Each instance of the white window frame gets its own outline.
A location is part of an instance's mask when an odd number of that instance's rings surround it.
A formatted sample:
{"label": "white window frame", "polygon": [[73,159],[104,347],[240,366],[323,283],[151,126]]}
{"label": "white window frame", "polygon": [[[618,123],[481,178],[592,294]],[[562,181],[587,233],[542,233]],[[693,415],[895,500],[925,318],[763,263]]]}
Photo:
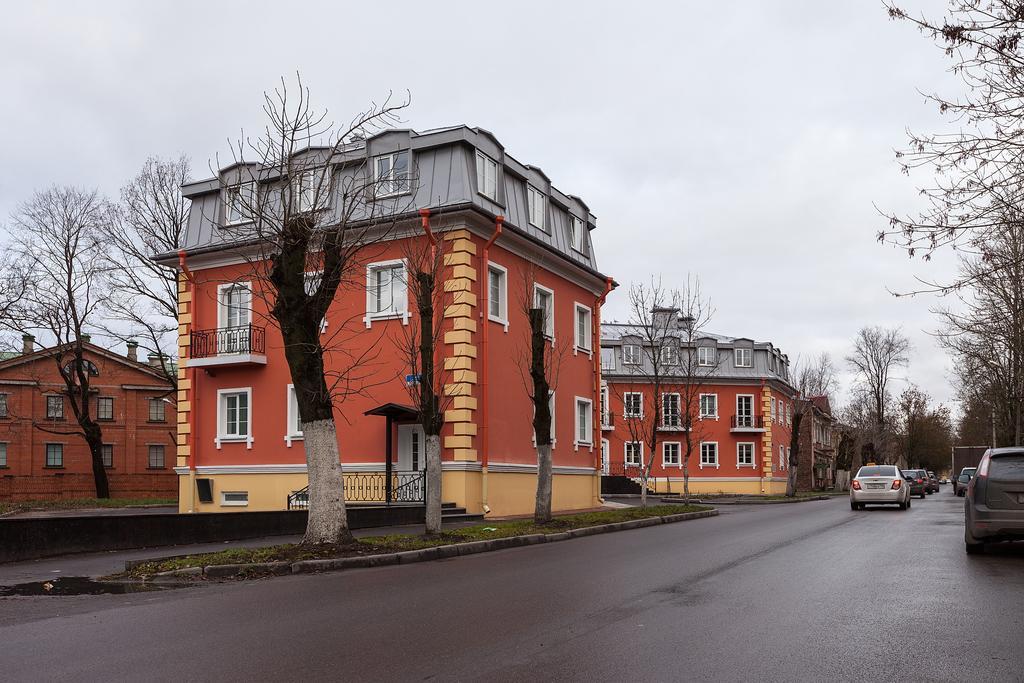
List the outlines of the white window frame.
{"label": "white window frame", "polygon": [[[623,418],[638,418],[642,419],[644,416],[644,409],[643,392],[623,392]],[[639,413],[632,413],[629,409],[629,396],[639,396]]]}
{"label": "white window frame", "polygon": [[[292,213],[299,214],[327,209],[330,204],[332,173],[330,167],[325,166],[305,169],[299,172],[292,181]],[[312,206],[319,197],[319,205]],[[327,184],[326,188],[321,187],[325,180]],[[318,189],[320,190],[318,198]]]}
{"label": "white window frame", "polygon": [[[577,450],[582,446],[587,448],[592,451],[594,443],[593,432],[593,415],[594,409],[592,400],[584,397],[576,396],[574,407],[574,430],[575,434],[574,449]],[[586,413],[584,433],[581,433],[579,419],[581,414],[580,411],[581,406],[586,406]]]}
{"label": "white window frame", "polygon": [[[699,468],[704,470],[704,467],[718,469],[720,466],[720,462],[718,442],[714,441],[701,441],[699,449]],[[705,446],[713,446],[715,459],[714,462],[705,462]]]}
{"label": "white window frame", "polygon": [[616,370],[615,348],[602,346],[601,349],[601,368],[602,372],[607,371],[612,372]]}
{"label": "white window frame", "polygon": [[697,346],[697,365],[703,367],[710,367],[714,366],[717,359],[717,348],[708,346]]}
{"label": "white window frame", "polygon": [[555,294],[554,290],[535,282],[534,285],[534,291],[533,304],[535,308],[539,307],[538,292],[542,292],[549,296],[550,304],[550,309],[548,309],[548,314],[545,319],[545,335],[549,340],[554,341],[555,337]]}
{"label": "white window frame", "polygon": [[[592,337],[593,335],[593,320],[591,308],[578,302],[574,302],[574,335],[575,339],[574,348],[574,355],[580,352],[586,353],[592,359],[593,351]],[[586,325],[587,333],[584,337],[580,337],[580,313],[584,313],[586,317]]]}
{"label": "white window frame", "polygon": [[[662,405],[661,408],[661,429],[676,430],[683,430],[681,395],[677,392],[663,392],[661,396]],[[675,397],[676,401],[677,417],[678,424],[674,425],[668,425],[666,421],[667,410],[666,409],[666,399],[669,397]]]}
{"label": "white window frame", "polygon": [[[217,314],[218,328],[241,327],[252,324],[253,318],[252,303],[253,299],[251,281],[218,284],[217,289]],[[246,310],[246,321],[240,325],[228,326],[228,307],[226,299],[228,292],[233,289],[239,289],[243,290],[247,293]]]}
{"label": "white window frame", "polygon": [[[662,345],[659,350],[660,356],[660,362],[662,366],[675,366],[679,365],[680,361],[679,347],[670,341],[667,345]],[[669,352],[668,357],[666,359],[666,352]]]}
{"label": "white window frame", "polygon": [[770,416],[773,423],[777,421],[777,403],[776,399],[773,395],[770,400]]}
{"label": "white window frame", "polygon": [[791,428],[792,424],[792,403],[788,402],[786,404],[786,426]]}
{"label": "white window frame", "polygon": [[[223,507],[245,507],[249,505],[248,496],[248,491],[221,491],[221,500],[220,505]],[[234,501],[230,501],[226,498],[230,495],[244,495],[246,500],[242,501],[238,500]]]}
{"label": "white window frame", "polygon": [[[735,401],[735,411],[737,427],[744,427],[753,428],[757,426],[756,415],[756,396],[753,394],[737,394]],[[750,421],[749,425],[745,424],[741,425],[740,420],[741,415],[739,407],[741,399],[750,399],[750,410],[749,417]]]}
{"label": "white window frame", "polygon": [[[216,449],[220,450],[223,443],[246,443],[247,449],[251,449],[254,439],[252,431],[253,421],[252,387],[239,387],[237,388],[221,389],[217,390],[217,434],[215,438]],[[247,434],[243,436],[226,434],[227,413],[226,408],[226,396],[237,394],[247,394]]]}
{"label": "white window frame", "polygon": [[[636,344],[624,344],[622,347],[623,365],[633,365],[638,366],[642,364],[642,353],[640,345]],[[634,360],[630,360],[627,356],[627,349],[636,349],[636,356]]]}
{"label": "white window frame", "polygon": [[[624,465],[627,466],[644,467],[644,443],[641,441],[624,441]],[[630,445],[634,445],[638,447],[636,450],[639,457],[639,462],[630,462],[629,458],[630,450]]]}
{"label": "white window frame", "polygon": [[[662,467],[667,468],[671,467],[680,468],[682,467],[681,442],[675,441],[667,441],[662,443]],[[670,463],[667,459],[666,455],[667,446],[674,446],[676,450],[676,462]]]}
{"label": "white window frame", "polygon": [[[734,367],[739,368],[753,368],[753,349],[743,347],[733,348],[734,354]],[[749,362],[745,363],[740,363],[740,357],[746,355]]]}
{"label": "white window frame", "polygon": [[[756,465],[756,442],[737,442],[737,467],[740,468],[747,467],[754,468]],[[744,463],[741,459],[741,448],[745,446],[750,446],[750,463]]]}
{"label": "white window frame", "polygon": [[585,232],[584,221],[569,213],[568,222],[571,248],[581,254],[585,253],[584,249],[585,241],[584,236]]}
{"label": "white window frame", "polygon": [[287,447],[291,447],[293,441],[305,439],[304,437],[299,419],[299,413],[297,403],[297,398],[293,384],[286,384],[286,432],[284,438]]}
{"label": "white window frame", "polygon": [[238,207],[240,213],[236,219],[233,215],[234,196],[238,195],[240,204],[243,193],[249,194],[245,201],[251,205],[254,203],[254,190],[257,184],[253,181],[246,181],[231,185],[225,188],[224,195],[224,222],[225,226],[231,226],[244,224],[253,221],[250,216],[245,215],[245,206]]}
{"label": "white window frame", "polygon": [[[709,419],[718,420],[720,415],[718,397],[717,393],[699,393],[698,403],[699,419]],[[705,414],[704,409],[704,397],[712,397],[714,400],[714,404],[715,412],[712,414]]]}
{"label": "white window frame", "polygon": [[[487,267],[488,274],[488,279],[486,285],[488,289],[488,319],[503,325],[505,333],[509,331],[508,304],[508,272],[505,267],[490,260]],[[499,314],[495,315],[491,313],[490,307],[493,302],[493,297],[490,288],[490,279],[492,271],[500,276],[500,287]]]}
{"label": "white window frame", "polygon": [[[411,151],[407,149],[402,149],[390,153],[374,156],[374,181],[375,197],[382,198],[396,197],[411,193]],[[395,177],[395,161],[402,155],[406,155],[406,166],[404,179]],[[382,177],[381,164],[384,159],[389,160],[389,169],[386,177]],[[386,187],[390,187],[387,191],[379,191]]]}
{"label": "white window frame", "polygon": [[[495,202],[498,202],[498,163],[493,159],[478,149],[476,152],[476,170],[477,192],[482,195]],[[493,172],[490,178],[486,177],[489,169]],[[490,186],[487,184],[490,180]]]}
{"label": "white window frame", "polygon": [[527,197],[528,219],[529,223],[547,233],[546,220],[546,197],[542,191],[527,183]]}
{"label": "white window frame", "polygon": [[786,460],[785,455],[785,446],[780,444],[779,449],[780,460],[779,463],[779,468],[778,466],[779,471],[785,471],[785,464]]}
{"label": "white window frame", "polygon": [[607,384],[602,384],[600,391],[601,411],[600,417],[602,430],[614,429],[609,420],[611,414],[610,407],[610,391]]}
{"label": "white window frame", "polygon": [[[408,298],[407,265],[405,259],[393,259],[368,264],[366,268],[366,315],[363,320],[367,329],[371,328],[374,321],[400,319],[403,325],[408,325],[410,315],[408,305]],[[375,298],[374,279],[376,272],[383,270],[392,270],[401,267],[402,296],[401,300],[394,301],[394,306],[390,309],[380,312],[375,312],[376,303]]]}

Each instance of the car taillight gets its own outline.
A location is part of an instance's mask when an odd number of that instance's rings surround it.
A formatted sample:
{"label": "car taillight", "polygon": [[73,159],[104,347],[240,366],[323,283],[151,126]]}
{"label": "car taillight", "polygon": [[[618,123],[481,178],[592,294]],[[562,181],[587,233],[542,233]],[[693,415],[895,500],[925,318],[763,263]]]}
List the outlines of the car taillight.
{"label": "car taillight", "polygon": [[916,483],[920,483],[919,484],[923,482],[923,480],[919,478],[916,481]]}
{"label": "car taillight", "polygon": [[897,490],[901,488],[902,483],[899,479],[895,479],[897,480],[894,480],[891,488],[894,490]]}
{"label": "car taillight", "polygon": [[990,459],[991,459],[989,455],[986,455],[982,460],[975,474],[976,477],[987,477],[987,473],[989,468]]}
{"label": "car taillight", "polygon": [[852,488],[855,490],[861,490],[861,485],[859,481],[857,480],[853,480],[852,484]]}

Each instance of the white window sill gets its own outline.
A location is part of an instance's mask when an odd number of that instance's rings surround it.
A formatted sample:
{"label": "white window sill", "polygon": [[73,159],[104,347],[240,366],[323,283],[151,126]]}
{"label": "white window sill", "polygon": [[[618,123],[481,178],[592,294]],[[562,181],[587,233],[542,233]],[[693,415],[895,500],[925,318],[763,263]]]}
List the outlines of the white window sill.
{"label": "white window sill", "polygon": [[717,463],[699,463],[699,469],[710,468],[717,469],[721,466]]}
{"label": "white window sill", "polygon": [[755,465],[751,463],[752,464],[737,463],[737,468],[749,468],[754,469]]}
{"label": "white window sill", "polygon": [[712,420],[717,421],[720,419],[718,415],[703,415],[699,416],[700,421],[701,420]]}
{"label": "white window sill", "polygon": [[252,436],[225,436],[221,435],[215,438],[215,443],[217,450],[221,449],[222,445],[226,443],[245,443],[247,448],[248,449],[252,449],[252,445],[254,440]]}
{"label": "white window sill", "polygon": [[578,451],[581,447],[588,450],[592,451],[594,445],[592,441],[574,441],[574,450]]}
{"label": "white window sill", "polygon": [[305,436],[301,433],[296,434],[291,434],[285,435],[284,439],[286,443],[287,447],[291,447],[293,441],[303,441]]}
{"label": "white window sill", "polygon": [[248,507],[248,502],[222,502],[220,507]]}
{"label": "white window sill", "polygon": [[663,461],[662,466],[664,468],[672,468],[681,469],[681,464],[675,463],[664,463]]}
{"label": "white window sill", "polygon": [[406,312],[391,312],[387,313],[378,313],[368,314],[363,318],[366,328],[370,329],[374,322],[401,319],[403,324],[407,326],[410,313]]}
{"label": "white window sill", "polygon": [[506,334],[509,330],[509,321],[496,316],[488,315],[488,320],[502,325]]}
{"label": "white window sill", "polygon": [[585,354],[592,359],[593,353],[591,349],[586,348],[579,346],[574,346],[573,352],[575,356],[581,353]]}
{"label": "white window sill", "polygon": [[224,227],[234,227],[254,223],[253,219],[245,219],[237,221],[225,221]]}

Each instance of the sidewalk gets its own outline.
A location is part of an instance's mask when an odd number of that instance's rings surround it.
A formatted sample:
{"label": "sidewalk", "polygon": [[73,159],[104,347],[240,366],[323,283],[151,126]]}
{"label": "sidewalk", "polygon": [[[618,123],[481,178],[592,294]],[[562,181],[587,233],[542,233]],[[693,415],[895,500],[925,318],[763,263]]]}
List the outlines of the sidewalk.
{"label": "sidewalk", "polygon": [[[144,548],[96,553],[81,553],[20,562],[0,564],[0,587],[61,577],[98,577],[123,571],[125,560],[144,559],[208,552],[215,552],[233,547],[262,547],[297,542],[301,540],[301,535],[278,536],[212,543]],[[353,536],[360,537],[393,534],[422,533],[423,525],[368,528],[353,530]],[[467,522],[444,523],[445,530],[480,524],[480,521]]]}

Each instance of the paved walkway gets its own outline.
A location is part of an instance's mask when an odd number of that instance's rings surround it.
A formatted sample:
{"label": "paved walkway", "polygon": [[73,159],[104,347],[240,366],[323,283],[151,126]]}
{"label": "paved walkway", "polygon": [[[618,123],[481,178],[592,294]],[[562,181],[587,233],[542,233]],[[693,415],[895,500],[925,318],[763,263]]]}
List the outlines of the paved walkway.
{"label": "paved walkway", "polygon": [[[289,535],[200,544],[169,546],[90,553],[82,553],[11,563],[0,564],[0,587],[61,577],[99,577],[123,571],[125,560],[144,559],[208,552],[215,552],[229,548],[262,547],[301,541],[301,535]],[[354,530],[353,534],[357,537],[391,534],[422,533],[422,525],[369,528]],[[444,528],[451,529],[481,523],[477,522],[454,522],[444,524]]]}

